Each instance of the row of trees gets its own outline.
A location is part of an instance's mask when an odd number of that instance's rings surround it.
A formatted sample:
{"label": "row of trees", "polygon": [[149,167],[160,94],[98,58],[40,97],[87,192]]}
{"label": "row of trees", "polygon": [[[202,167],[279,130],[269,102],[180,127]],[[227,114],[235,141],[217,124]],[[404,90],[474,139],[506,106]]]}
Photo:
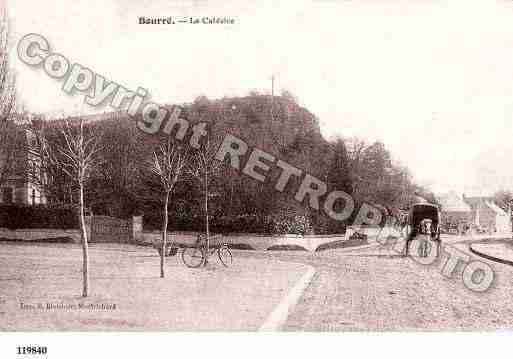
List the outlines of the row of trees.
{"label": "row of trees", "polygon": [[392,155],[380,141],[369,143],[362,139],[353,137],[344,139],[339,137],[332,142],[334,156],[328,171],[328,183],[333,183],[339,188],[345,191],[361,202],[373,203],[392,208],[405,209],[417,201],[419,196],[433,203],[437,202],[433,193],[415,183],[414,179],[407,167],[393,160]]}
{"label": "row of trees", "polygon": [[[277,140],[267,144],[263,138],[272,128],[254,134],[248,130],[241,138],[258,138],[259,147],[325,181],[331,189],[343,190],[353,196],[357,201],[378,204],[388,207],[406,208],[415,198],[416,193],[429,198],[429,193],[415,184],[411,175],[405,167],[393,162],[390,154],[382,143],[368,143],[356,138],[345,139],[339,138],[327,143],[320,135],[316,137],[309,134],[288,139],[284,135],[280,138],[279,133],[287,133],[287,128],[280,129],[281,124],[273,123],[275,132],[270,135]],[[102,164],[94,170],[86,186],[85,197],[87,203],[94,213],[123,218],[127,218],[134,214],[145,214],[151,223],[152,213],[160,212],[164,205],[162,197],[155,194],[161,192],[162,182],[149,174],[145,165],[150,157],[155,162],[154,149],[158,153],[157,160],[163,159],[162,145],[166,140],[143,134],[127,119],[121,114],[113,113],[91,122],[88,126],[95,132],[101,149],[97,161]],[[212,191],[212,199],[209,212],[214,217],[224,216],[228,217],[253,216],[261,218],[272,216],[290,207],[299,207],[293,202],[291,193],[277,194],[270,185],[251,180],[228,167],[219,167],[213,174],[207,175]],[[167,207],[171,218],[200,217],[205,211],[203,182],[183,181],[172,185],[176,195]],[[70,185],[69,181],[58,172],[54,173],[56,166],[48,164],[45,169],[46,178],[40,184],[50,203],[77,202],[77,193]],[[222,139],[223,133],[234,133],[240,136],[239,128],[248,128],[242,120],[236,119],[241,122],[238,128],[226,128],[213,121],[211,134],[212,138]],[[314,231],[342,232],[346,223],[333,223],[326,219]],[[47,121],[43,119],[32,122],[37,132],[48,131]],[[296,208],[298,214],[314,217],[319,214],[301,211]],[[257,130],[271,125],[267,123],[257,123]],[[207,109],[203,114],[210,115],[213,111]],[[197,157],[189,160],[199,162]],[[59,121],[53,121],[52,128]],[[198,110],[194,106],[190,112]],[[215,127],[222,127],[221,132]],[[72,122],[79,119],[68,119]]]}
{"label": "row of trees", "polygon": [[77,207],[81,232],[83,255],[83,297],[87,296],[89,291],[88,262],[88,238],[85,219],[86,205],[91,206],[86,197],[93,199],[106,193],[105,188],[97,187],[102,184],[109,185],[108,191],[115,189],[118,193],[109,193],[115,200],[131,200],[123,197],[131,188],[141,188],[148,183],[147,190],[131,194],[141,201],[156,201],[161,204],[162,236],[160,258],[160,276],[165,278],[165,255],[166,251],[170,201],[178,183],[183,182],[200,182],[204,199],[204,209],[208,241],[209,235],[209,212],[208,205],[210,178],[218,173],[221,164],[214,159],[217,144],[208,140],[198,149],[192,148],[185,143],[176,141],[170,136],[151,137],[152,149],[141,148],[141,152],[132,158],[125,156],[136,153],[125,143],[131,139],[120,140],[119,146],[113,146],[112,129],[102,123],[88,122],[82,118],[51,121],[39,120],[32,121],[30,128],[29,153],[30,165],[27,173],[31,183],[37,185],[49,198],[50,202],[58,202],[66,198],[67,193],[70,193],[69,201],[77,203]]}

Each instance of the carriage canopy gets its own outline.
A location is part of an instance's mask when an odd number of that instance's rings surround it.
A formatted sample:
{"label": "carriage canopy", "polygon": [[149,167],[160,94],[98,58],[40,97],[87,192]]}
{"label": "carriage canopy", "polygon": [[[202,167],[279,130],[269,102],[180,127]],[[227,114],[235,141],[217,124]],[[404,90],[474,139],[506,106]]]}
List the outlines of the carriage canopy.
{"label": "carriage canopy", "polygon": [[440,212],[437,206],[433,204],[423,203],[419,203],[413,205],[410,210],[409,217],[409,223],[414,229],[420,224],[422,220],[426,219],[430,219],[435,227],[436,228],[440,222]]}

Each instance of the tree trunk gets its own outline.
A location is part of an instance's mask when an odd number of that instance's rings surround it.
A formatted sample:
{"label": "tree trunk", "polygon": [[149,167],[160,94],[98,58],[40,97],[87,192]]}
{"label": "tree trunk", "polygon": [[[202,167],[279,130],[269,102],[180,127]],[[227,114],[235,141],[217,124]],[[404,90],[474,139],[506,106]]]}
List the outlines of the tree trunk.
{"label": "tree trunk", "polygon": [[167,239],[168,217],[168,206],[170,193],[166,192],[165,202],[164,209],[163,228],[162,229],[162,246],[161,251],[160,272],[160,277],[163,278],[165,277],[164,267],[165,263],[165,256]]}
{"label": "tree trunk", "polygon": [[210,241],[209,222],[208,201],[208,174],[206,170],[205,172],[205,204],[206,224],[206,250],[205,261],[204,265],[206,265],[208,261],[208,257]]}
{"label": "tree trunk", "polygon": [[80,196],[80,204],[79,202],[80,210],[80,221],[82,245],[83,263],[83,291],[82,296],[87,297],[89,293],[89,274],[88,269],[89,265],[88,244],[86,225],[85,221],[84,204],[84,192],[83,183],[79,183],[80,190],[79,188]]}

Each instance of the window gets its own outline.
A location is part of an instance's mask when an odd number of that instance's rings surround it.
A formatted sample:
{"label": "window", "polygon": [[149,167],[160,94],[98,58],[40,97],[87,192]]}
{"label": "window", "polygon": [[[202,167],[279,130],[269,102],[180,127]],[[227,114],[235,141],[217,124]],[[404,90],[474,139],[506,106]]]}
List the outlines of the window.
{"label": "window", "polygon": [[2,202],[5,203],[12,203],[14,198],[14,192],[13,188],[9,187],[6,187],[2,189]]}

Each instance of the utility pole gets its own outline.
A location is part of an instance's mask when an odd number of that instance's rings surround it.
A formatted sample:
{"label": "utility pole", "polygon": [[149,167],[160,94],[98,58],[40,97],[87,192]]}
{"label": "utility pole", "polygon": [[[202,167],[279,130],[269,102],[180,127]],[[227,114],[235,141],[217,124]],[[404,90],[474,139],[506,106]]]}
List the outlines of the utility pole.
{"label": "utility pole", "polygon": [[273,123],[274,121],[274,86],[275,76],[276,75],[272,74],[271,79],[271,119]]}

